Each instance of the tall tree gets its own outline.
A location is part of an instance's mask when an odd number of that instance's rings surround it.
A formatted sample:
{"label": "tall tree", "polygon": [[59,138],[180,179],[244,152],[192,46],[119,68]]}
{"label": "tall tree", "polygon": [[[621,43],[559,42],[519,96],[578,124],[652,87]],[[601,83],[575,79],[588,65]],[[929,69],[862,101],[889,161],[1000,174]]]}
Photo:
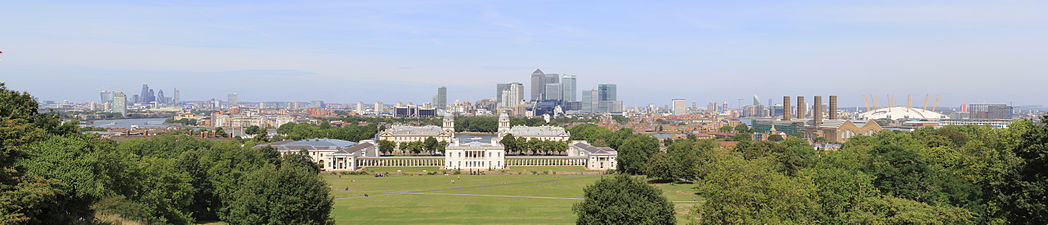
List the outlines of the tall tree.
{"label": "tall tree", "polygon": [[617,162],[617,169],[621,172],[629,174],[640,174],[646,171],[646,165],[650,157],[659,151],[659,143],[656,138],[644,135],[638,135],[630,138],[623,143],[621,147],[617,149],[618,153]]}
{"label": "tall tree", "polygon": [[624,175],[618,175],[614,177],[602,179],[594,184],[584,188],[584,200],[574,205],[573,210],[578,217],[576,221],[577,224],[676,224],[675,215],[673,204],[664,197],[661,190],[647,184],[643,181]]}

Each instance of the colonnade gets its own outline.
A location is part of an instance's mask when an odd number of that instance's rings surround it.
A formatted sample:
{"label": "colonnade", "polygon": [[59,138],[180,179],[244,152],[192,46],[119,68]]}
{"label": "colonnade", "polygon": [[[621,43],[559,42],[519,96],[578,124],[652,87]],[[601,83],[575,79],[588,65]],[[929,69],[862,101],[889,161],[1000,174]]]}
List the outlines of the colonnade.
{"label": "colonnade", "polygon": [[388,167],[440,167],[444,165],[444,157],[374,157],[374,158],[371,157],[367,158],[357,158],[357,165],[360,167],[376,166],[381,167],[385,166]]}
{"label": "colonnade", "polygon": [[582,157],[567,157],[545,158],[533,158],[511,157],[506,157],[506,165],[509,166],[585,166],[588,158]]}

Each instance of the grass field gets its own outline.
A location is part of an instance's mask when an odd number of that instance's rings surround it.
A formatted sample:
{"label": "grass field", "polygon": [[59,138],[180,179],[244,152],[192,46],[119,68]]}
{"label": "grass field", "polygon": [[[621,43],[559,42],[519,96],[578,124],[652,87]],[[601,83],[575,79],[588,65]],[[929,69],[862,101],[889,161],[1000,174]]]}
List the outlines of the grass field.
{"label": "grass field", "polygon": [[[581,200],[584,187],[601,179],[601,175],[496,175],[474,176],[465,175],[395,176],[378,178],[365,175],[345,175],[340,178],[336,175],[325,175],[325,179],[333,186],[335,202],[332,214],[338,224],[573,224],[576,216],[570,211],[573,204]],[[671,201],[692,201],[694,184],[657,184]],[[694,206],[694,202],[675,202],[679,221],[683,221]]]}
{"label": "grass field", "polygon": [[424,171],[429,172],[436,171],[440,171],[440,167],[367,167],[361,170],[371,173],[382,173],[387,172],[391,173],[396,172],[422,172]]}

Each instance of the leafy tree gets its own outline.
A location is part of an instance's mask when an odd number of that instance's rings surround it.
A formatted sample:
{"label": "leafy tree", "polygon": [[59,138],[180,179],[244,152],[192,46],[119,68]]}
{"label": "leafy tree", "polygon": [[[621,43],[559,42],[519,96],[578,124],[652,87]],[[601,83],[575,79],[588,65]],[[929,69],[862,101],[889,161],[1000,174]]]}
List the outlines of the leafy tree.
{"label": "leafy tree", "polygon": [[257,126],[253,125],[245,129],[244,132],[245,134],[252,135],[260,134],[261,132],[261,128]]}
{"label": "leafy tree", "polygon": [[59,202],[55,200],[68,194],[59,188],[61,184],[59,180],[45,178],[30,172],[16,163],[29,157],[22,149],[24,145],[43,138],[51,131],[59,131],[53,127],[39,127],[40,125],[53,126],[55,123],[41,122],[36,121],[54,118],[38,114],[37,104],[28,93],[21,93],[7,89],[4,83],[0,83],[0,224],[32,224],[41,222],[33,219],[45,214],[44,210],[48,208],[59,207]]}
{"label": "leafy tree", "polygon": [[230,214],[228,221],[234,224],[334,224],[333,219],[329,216],[333,200],[329,194],[330,190],[325,183],[312,168],[305,167],[296,164],[284,163],[278,166],[268,165],[250,173],[245,179],[243,188],[236,191],[235,196],[230,206]]}
{"label": "leafy tree", "polygon": [[440,154],[443,154],[449,144],[447,141],[439,141],[437,145],[435,151]]}
{"label": "leafy tree", "polygon": [[432,137],[428,137],[424,140],[423,145],[425,150],[431,152],[435,152],[436,149],[438,144],[439,144],[437,140],[434,137],[430,136]]}
{"label": "leafy tree", "polygon": [[574,205],[573,210],[578,217],[576,221],[577,224],[676,224],[675,215],[673,204],[664,197],[661,190],[651,186],[640,180],[624,175],[619,175],[612,178],[602,179],[594,184],[584,188],[584,200]]}
{"label": "leafy tree", "polygon": [[675,143],[672,145],[667,147],[667,151],[670,158],[673,163],[671,165],[672,176],[674,179],[687,180],[694,180],[699,175],[700,157],[699,158],[700,151],[699,146],[690,141],[681,141]]}
{"label": "leafy tree", "polygon": [[740,123],[734,127],[734,131],[738,133],[746,133],[750,132],[750,131],[749,127],[745,124],[744,123]]}
{"label": "leafy tree", "polygon": [[699,192],[708,202],[699,205],[698,211],[704,224],[770,224],[774,223],[797,224],[805,224],[816,223],[819,216],[819,206],[812,197],[815,193],[814,182],[808,177],[790,177],[775,170],[775,162],[768,158],[760,158],[752,160],[747,160],[737,154],[731,154],[711,165],[712,170],[706,177],[699,186]]}
{"label": "leafy tree", "polygon": [[650,158],[647,163],[646,173],[649,177],[654,178],[659,181],[671,181],[675,179],[674,163],[668,154],[663,152],[659,152]]}
{"label": "leafy tree", "polygon": [[389,154],[393,152],[396,148],[396,144],[392,141],[384,140],[379,140],[375,142],[379,145],[379,151],[384,154]]}
{"label": "leafy tree", "polygon": [[732,126],[728,125],[724,125],[718,129],[718,131],[723,132],[731,132],[735,129]]}
{"label": "leafy tree", "polygon": [[505,134],[507,135],[503,136],[501,140],[499,141],[501,145],[503,145],[505,149],[507,152],[511,152],[518,151],[518,146],[516,138],[511,134]]}
{"label": "leafy tree", "polygon": [[637,135],[625,141],[619,149],[617,149],[618,153],[617,162],[617,169],[621,172],[629,174],[640,174],[647,170],[646,165],[650,157],[659,151],[659,144],[658,139],[649,136],[641,135]]}
{"label": "leafy tree", "polygon": [[1021,126],[1021,129],[1029,129],[1022,133],[1014,152],[1020,161],[1009,175],[1008,180],[999,186],[1004,197],[1004,206],[1008,220],[1015,223],[1044,224],[1048,223],[1048,116],[1042,116],[1040,124]]}
{"label": "leafy tree", "polygon": [[767,140],[770,141],[774,142],[778,142],[784,140],[780,135],[770,135]]}

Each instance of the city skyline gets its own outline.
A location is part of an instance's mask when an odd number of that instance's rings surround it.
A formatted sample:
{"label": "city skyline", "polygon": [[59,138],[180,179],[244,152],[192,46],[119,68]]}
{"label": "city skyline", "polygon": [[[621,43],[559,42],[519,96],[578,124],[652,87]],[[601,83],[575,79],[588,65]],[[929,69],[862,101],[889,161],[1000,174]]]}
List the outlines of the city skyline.
{"label": "city skyline", "polygon": [[[291,6],[276,2],[259,2],[248,8],[239,3],[194,3],[180,4],[119,2],[111,3],[62,3],[18,2],[7,4],[16,9],[0,16],[0,41],[4,59],[0,64],[0,74],[11,89],[31,92],[43,100],[92,101],[100,90],[118,90],[132,96],[142,84],[179,89],[182,100],[220,99],[228,93],[241,93],[243,101],[410,102],[430,102],[434,89],[446,85],[448,101],[494,98],[494,84],[518,82],[531,90],[528,73],[536,69],[578,76],[577,87],[585,91],[601,83],[618,83],[624,105],[663,105],[675,97],[701,103],[733,100],[755,94],[763,96],[838,95],[842,106],[862,106],[862,95],[942,95],[940,105],[955,106],[968,103],[1013,103],[1017,105],[1043,105],[1037,85],[1048,81],[1039,53],[1048,49],[1039,43],[1048,33],[1038,28],[1048,25],[1045,3],[1033,1],[999,3],[953,2],[947,6],[930,3],[891,2],[875,5],[834,2],[771,3],[756,8],[748,3],[643,3],[611,2],[599,8],[580,3],[506,3],[472,4],[412,2],[362,2],[354,3],[308,2]],[[553,18],[533,17],[535,10],[563,16]],[[55,17],[54,21],[18,18]]]}

